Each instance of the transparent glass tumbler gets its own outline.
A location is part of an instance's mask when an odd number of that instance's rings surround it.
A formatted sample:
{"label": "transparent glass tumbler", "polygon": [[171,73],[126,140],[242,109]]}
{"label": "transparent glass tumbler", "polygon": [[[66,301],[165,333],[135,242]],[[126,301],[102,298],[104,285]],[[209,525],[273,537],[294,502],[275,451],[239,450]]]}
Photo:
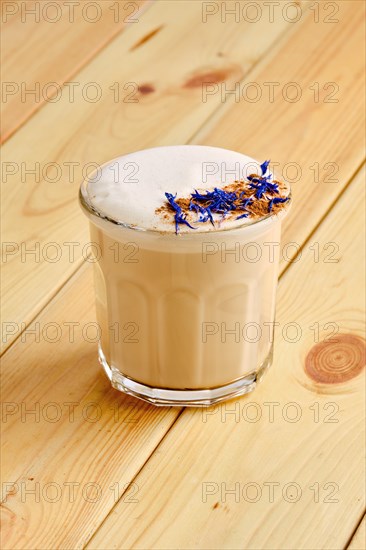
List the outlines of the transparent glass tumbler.
{"label": "transparent glass tumbler", "polygon": [[90,203],[87,180],[81,185],[80,202],[90,222],[91,241],[97,251],[94,264],[97,318],[100,329],[99,360],[114,388],[157,405],[206,406],[252,391],[272,362],[276,291],[279,265],[281,222],[287,208],[274,215],[229,229],[203,232],[195,231],[179,235],[135,228],[107,216]]}

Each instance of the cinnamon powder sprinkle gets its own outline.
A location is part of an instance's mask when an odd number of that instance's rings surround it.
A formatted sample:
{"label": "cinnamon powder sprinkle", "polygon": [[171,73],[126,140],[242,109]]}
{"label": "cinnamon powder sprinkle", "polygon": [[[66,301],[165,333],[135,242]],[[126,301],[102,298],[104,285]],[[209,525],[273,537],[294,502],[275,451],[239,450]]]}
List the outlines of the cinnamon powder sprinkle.
{"label": "cinnamon powder sprinkle", "polygon": [[175,222],[177,234],[181,223],[187,225],[192,229],[197,229],[190,224],[205,223],[210,223],[215,226],[220,224],[222,220],[249,219],[258,219],[270,215],[275,215],[285,208],[290,199],[285,193],[289,191],[284,184],[277,180],[272,180],[271,174],[266,175],[270,161],[266,161],[261,165],[262,175],[252,174],[247,178],[248,181],[236,180],[222,188],[200,192],[196,190],[187,198],[179,197],[177,198],[169,193],[165,193],[167,201],[154,211],[165,220]]}

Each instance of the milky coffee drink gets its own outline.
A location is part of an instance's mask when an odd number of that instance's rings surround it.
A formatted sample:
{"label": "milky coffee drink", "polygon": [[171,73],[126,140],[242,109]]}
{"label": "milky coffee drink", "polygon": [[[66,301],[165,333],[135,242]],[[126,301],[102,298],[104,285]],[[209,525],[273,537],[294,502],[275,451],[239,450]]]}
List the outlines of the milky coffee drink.
{"label": "milky coffee drink", "polygon": [[99,358],[113,386],[120,390],[158,405],[207,405],[251,391],[271,363],[279,257],[281,221],[291,202],[289,186],[275,179],[271,173],[269,161],[260,163],[240,153],[219,148],[191,145],[162,147],[135,152],[113,160],[94,173],[81,185],[80,202],[90,221],[91,240],[96,251],[94,263],[97,319],[100,330]]}

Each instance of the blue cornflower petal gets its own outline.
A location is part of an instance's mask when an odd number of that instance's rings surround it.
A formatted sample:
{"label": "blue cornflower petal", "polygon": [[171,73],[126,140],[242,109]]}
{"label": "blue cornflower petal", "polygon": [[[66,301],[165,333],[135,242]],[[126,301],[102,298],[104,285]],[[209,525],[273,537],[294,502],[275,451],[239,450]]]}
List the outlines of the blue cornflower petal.
{"label": "blue cornflower petal", "polygon": [[283,203],[289,200],[289,197],[283,198],[278,197],[271,199],[269,202],[268,208],[268,212],[271,212],[274,204]]}
{"label": "blue cornflower petal", "polygon": [[270,165],[270,160],[266,160],[268,161],[264,161],[260,166],[262,173],[263,177],[265,175],[268,169],[269,163]]}
{"label": "blue cornflower petal", "polygon": [[178,234],[179,228],[179,224],[184,224],[188,226],[188,227],[192,229],[197,229],[193,227],[192,227],[186,219],[185,216],[185,214],[180,212],[176,212],[175,215],[175,222],[176,234]]}

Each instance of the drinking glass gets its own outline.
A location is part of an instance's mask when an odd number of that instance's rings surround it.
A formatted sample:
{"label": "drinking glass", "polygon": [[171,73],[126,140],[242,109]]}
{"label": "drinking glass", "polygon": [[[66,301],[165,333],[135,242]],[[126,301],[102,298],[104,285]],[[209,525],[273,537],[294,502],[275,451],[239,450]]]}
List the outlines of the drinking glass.
{"label": "drinking glass", "polygon": [[[157,405],[198,406],[209,405],[252,391],[272,363],[276,292],[279,265],[281,224],[288,207],[275,214],[270,213],[261,219],[245,220],[227,228],[223,224],[213,230],[187,231],[181,234],[139,227],[109,214],[95,204],[95,184],[91,194],[89,185],[97,177],[94,173],[80,187],[80,203],[89,220],[91,240],[96,250],[94,266],[97,321],[100,331],[99,360],[114,388]],[[146,162],[146,150],[111,161],[102,167],[102,174],[116,163],[135,162]],[[183,148],[188,161],[196,146],[177,146],[152,149],[158,162],[161,150],[170,149],[173,155],[178,147]],[[258,166],[258,161],[242,156],[244,166]],[[97,193],[103,193],[103,177],[99,174]],[[216,158],[220,158],[220,149],[215,148]],[[162,163],[159,169],[172,169]]]}

